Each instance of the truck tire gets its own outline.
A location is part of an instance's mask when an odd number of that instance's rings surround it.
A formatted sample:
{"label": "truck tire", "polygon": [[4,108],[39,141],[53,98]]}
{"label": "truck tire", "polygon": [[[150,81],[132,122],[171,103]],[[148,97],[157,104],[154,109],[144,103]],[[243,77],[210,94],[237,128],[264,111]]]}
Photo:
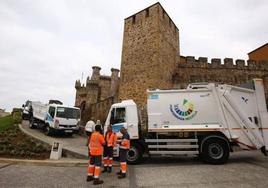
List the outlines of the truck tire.
{"label": "truck tire", "polygon": [[29,122],[29,128],[32,129],[36,128],[36,126],[34,125],[36,122],[35,118],[32,117]]}
{"label": "truck tire", "polygon": [[143,153],[143,150],[140,144],[136,143],[132,143],[134,144],[131,144],[130,148],[127,154],[127,160],[128,164],[139,164],[137,163],[141,162],[142,157]]}
{"label": "truck tire", "polygon": [[45,135],[50,136],[54,133],[53,132],[52,128],[48,125],[46,125],[44,129],[46,129],[44,131]]}
{"label": "truck tire", "polygon": [[204,162],[211,164],[218,165],[226,163],[228,161],[229,157],[230,150],[228,141],[225,139],[221,137],[212,137],[210,138],[204,139],[201,145],[202,150],[201,151],[201,156]]}
{"label": "truck tire", "polygon": [[65,133],[66,136],[71,137],[72,137],[73,133]]}

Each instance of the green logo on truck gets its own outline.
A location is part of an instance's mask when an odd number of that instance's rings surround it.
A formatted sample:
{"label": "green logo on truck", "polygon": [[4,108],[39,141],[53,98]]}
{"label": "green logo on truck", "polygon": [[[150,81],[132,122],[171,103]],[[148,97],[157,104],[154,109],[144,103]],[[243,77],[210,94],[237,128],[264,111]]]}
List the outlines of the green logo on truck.
{"label": "green logo on truck", "polygon": [[170,104],[170,110],[175,117],[181,120],[189,120],[193,118],[197,113],[197,111],[194,111],[194,107],[193,102],[192,104],[189,100],[185,99],[184,99],[182,104],[181,109],[179,104],[175,104],[175,105]]}

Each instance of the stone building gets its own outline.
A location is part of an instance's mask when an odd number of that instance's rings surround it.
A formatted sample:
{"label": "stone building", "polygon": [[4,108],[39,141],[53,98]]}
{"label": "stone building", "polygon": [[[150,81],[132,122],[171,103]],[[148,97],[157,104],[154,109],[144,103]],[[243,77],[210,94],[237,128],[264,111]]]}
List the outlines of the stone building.
{"label": "stone building", "polygon": [[[238,85],[247,81],[253,78],[263,78],[265,82],[266,94],[268,90],[268,63],[264,61],[244,60],[234,60],[231,58],[226,58],[222,60],[217,58],[213,58],[208,63],[208,58],[204,57],[196,58],[192,56],[183,56],[180,54],[179,35],[179,29],[166,12],[159,2],[125,19],[124,24],[124,28],[122,54],[120,76],[120,84],[118,74],[119,70],[116,71],[117,84],[112,91],[111,87],[96,87],[96,89],[86,89],[88,86],[83,89],[77,90],[76,105],[82,108],[92,106],[93,101],[95,103],[92,108],[97,109],[102,112],[107,113],[111,103],[94,108],[99,104],[108,99],[112,96],[113,101],[120,101],[126,99],[132,99],[137,103],[143,117],[145,117],[146,111],[146,101],[147,97],[146,92],[147,89],[157,89],[185,88],[189,83],[196,82],[214,82]],[[94,77],[92,74],[91,80],[88,80],[89,84],[89,88],[93,87]],[[87,118],[92,115],[98,118],[101,114],[97,114],[91,110],[90,115],[87,114]],[[99,69],[93,68],[93,74],[99,75]],[[77,88],[81,88],[81,83],[76,81]],[[103,118],[107,114],[102,114]],[[79,96],[85,96],[83,99]],[[99,92],[97,88],[101,88]],[[82,91],[83,95],[79,94]],[[104,110],[101,108],[108,108]]]}
{"label": "stone building", "polygon": [[111,69],[111,76],[100,75],[101,68],[97,66],[92,66],[92,73],[91,77],[87,77],[86,84],[81,84],[80,80],[76,80],[75,85],[76,91],[75,106],[80,107],[81,111],[82,121],[83,125],[87,121],[92,117],[99,119],[104,120],[107,113],[111,104],[115,102],[117,98],[119,82],[119,70],[114,68]]}

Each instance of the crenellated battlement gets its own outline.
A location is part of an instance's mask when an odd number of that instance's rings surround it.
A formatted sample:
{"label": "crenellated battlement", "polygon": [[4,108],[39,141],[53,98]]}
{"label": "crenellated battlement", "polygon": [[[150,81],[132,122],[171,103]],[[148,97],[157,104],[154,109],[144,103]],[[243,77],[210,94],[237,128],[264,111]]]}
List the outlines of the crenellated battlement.
{"label": "crenellated battlement", "polygon": [[159,20],[163,23],[161,24],[167,25],[170,29],[172,31],[176,34],[180,31],[179,30],[176,25],[159,2],[158,2],[142,10],[137,13],[125,18],[125,24],[129,25],[127,26],[136,25],[140,25],[144,26],[144,25],[148,19],[150,20],[155,19]]}
{"label": "crenellated battlement", "polygon": [[180,60],[179,65],[181,67],[191,67],[202,68],[229,69],[237,69],[256,70],[268,70],[268,62],[266,61],[256,61],[248,60],[246,61],[241,59],[233,60],[233,58],[224,58],[223,60],[219,58],[212,58],[210,62],[209,62],[207,57],[200,57],[197,59],[193,56],[186,56],[184,61]]}

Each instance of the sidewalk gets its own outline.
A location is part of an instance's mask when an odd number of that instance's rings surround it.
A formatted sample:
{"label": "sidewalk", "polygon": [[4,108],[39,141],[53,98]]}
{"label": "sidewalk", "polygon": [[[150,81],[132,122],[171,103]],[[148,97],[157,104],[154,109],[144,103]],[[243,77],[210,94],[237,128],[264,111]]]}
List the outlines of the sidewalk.
{"label": "sidewalk", "polygon": [[55,141],[61,143],[63,148],[63,151],[67,154],[68,158],[69,156],[80,159],[87,159],[87,153],[86,138],[75,134],[71,137],[59,136],[46,136],[41,130],[37,129],[30,129],[29,126],[29,122],[27,121],[22,121],[22,122],[19,126],[20,129],[26,134],[44,142],[50,145]]}

